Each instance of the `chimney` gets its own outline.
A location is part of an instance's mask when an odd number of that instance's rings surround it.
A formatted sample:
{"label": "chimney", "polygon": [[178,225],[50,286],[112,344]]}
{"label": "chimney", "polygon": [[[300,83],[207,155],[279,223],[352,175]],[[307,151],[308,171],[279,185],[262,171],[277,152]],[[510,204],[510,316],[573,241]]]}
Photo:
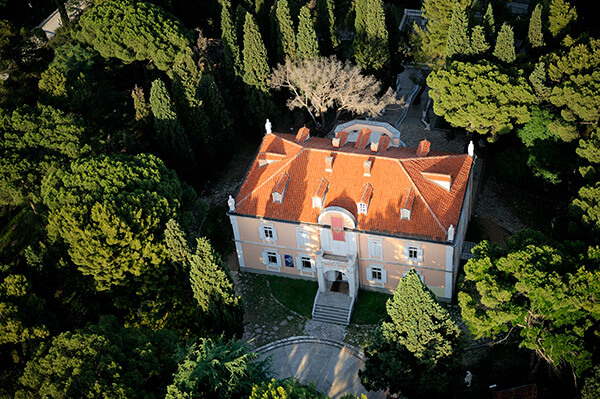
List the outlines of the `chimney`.
{"label": "chimney", "polygon": [[355,144],[355,148],[360,149],[364,149],[369,141],[370,137],[371,130],[367,128],[363,128],[360,132],[357,140]]}
{"label": "chimney", "polygon": [[346,143],[348,136],[348,132],[344,131],[342,131],[337,133],[335,138],[332,139],[332,143],[333,147],[339,148],[343,147]]}
{"label": "chimney", "polygon": [[328,172],[332,172],[333,164],[333,156],[329,156],[325,158],[325,171]]}
{"label": "chimney", "polygon": [[312,198],[312,204],[313,208],[318,208],[322,209],[324,205],[325,199],[326,194],[328,189],[329,183],[325,177],[321,177],[318,182],[317,190]]}
{"label": "chimney", "polygon": [[295,142],[300,143],[307,141],[310,137],[310,131],[307,127],[303,126],[305,127],[300,128],[295,138]]}
{"label": "chimney", "polygon": [[370,148],[372,152],[378,152],[378,149],[379,143],[374,143],[373,141],[370,145]]}
{"label": "chimney", "polygon": [[369,177],[371,176],[371,172],[372,162],[368,160],[365,160],[363,164],[364,173],[363,176]]}
{"label": "chimney", "polygon": [[277,183],[274,188],[272,194],[272,198],[274,203],[282,203],[286,190],[289,179],[289,175],[286,173],[284,173],[280,175],[280,176]]}
{"label": "chimney", "polygon": [[416,156],[419,157],[426,157],[429,153],[431,144],[430,142],[426,140],[422,140],[419,144],[419,145],[416,152]]}
{"label": "chimney", "polygon": [[390,142],[390,137],[384,134],[383,133],[379,140],[378,145],[378,151],[380,152],[384,152],[389,148]]}

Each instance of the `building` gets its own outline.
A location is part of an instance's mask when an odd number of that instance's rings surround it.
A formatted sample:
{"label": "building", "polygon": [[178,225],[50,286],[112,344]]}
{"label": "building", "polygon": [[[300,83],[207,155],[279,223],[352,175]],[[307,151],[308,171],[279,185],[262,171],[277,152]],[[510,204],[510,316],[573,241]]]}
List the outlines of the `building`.
{"label": "building", "polygon": [[442,300],[449,300],[453,297],[462,244],[471,212],[472,156],[430,150],[430,143],[424,139],[417,148],[406,148],[390,129],[369,129],[367,120],[359,132],[339,131],[333,139],[310,137],[309,129],[303,126],[296,135],[273,133],[268,130],[236,196],[229,199],[229,216],[233,229],[236,249],[241,270],[317,280],[319,288],[313,307],[313,317],[347,323],[360,288],[393,293],[401,277],[414,267],[427,286]]}

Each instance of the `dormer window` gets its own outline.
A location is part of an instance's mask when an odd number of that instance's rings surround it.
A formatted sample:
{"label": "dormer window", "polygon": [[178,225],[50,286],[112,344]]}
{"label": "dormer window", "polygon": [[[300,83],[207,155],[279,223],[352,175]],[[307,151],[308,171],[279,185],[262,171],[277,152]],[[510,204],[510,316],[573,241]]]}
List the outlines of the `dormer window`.
{"label": "dormer window", "polygon": [[325,201],[325,197],[327,193],[329,182],[323,177],[319,179],[317,190],[312,198],[312,204],[313,208],[319,208],[319,209],[323,208]]}
{"label": "dormer window", "polygon": [[406,192],[404,199],[402,203],[401,214],[401,219],[405,219],[410,220],[411,218],[412,209],[415,197],[412,188],[409,188]]}
{"label": "dormer window", "polygon": [[282,203],[285,193],[289,179],[289,174],[285,173],[281,175],[280,176],[277,183],[274,188],[272,194],[273,202],[276,203]]}
{"label": "dormer window", "polygon": [[368,207],[373,193],[373,187],[369,184],[371,183],[367,183],[361,187],[361,195],[360,199],[357,204],[357,208],[358,214],[364,214],[366,215],[368,211]]}

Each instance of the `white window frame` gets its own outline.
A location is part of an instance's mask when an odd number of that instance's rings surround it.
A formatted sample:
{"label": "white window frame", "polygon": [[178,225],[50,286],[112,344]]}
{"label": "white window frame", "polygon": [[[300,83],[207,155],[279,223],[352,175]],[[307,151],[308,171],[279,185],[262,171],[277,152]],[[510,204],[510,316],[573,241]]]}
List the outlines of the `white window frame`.
{"label": "white window frame", "polygon": [[[377,239],[369,238],[368,241],[369,258],[371,259],[378,260],[383,260],[383,248],[382,241],[381,239]],[[377,250],[378,247],[378,252]]]}
{"label": "white window frame", "polygon": [[[269,242],[274,244],[277,240],[277,232],[273,224],[271,223],[261,223],[258,228],[259,234],[260,239],[265,243]],[[267,231],[271,232],[272,237],[267,237]]]}
{"label": "white window frame", "polygon": [[[403,254],[406,261],[407,262],[412,264],[413,263],[419,263],[419,264],[423,263],[423,258],[424,252],[421,246],[421,244],[413,243],[406,243],[404,247]],[[416,250],[416,257],[411,257],[411,252],[412,250]]]}
{"label": "white window frame", "polygon": [[[378,287],[383,288],[387,282],[387,271],[384,266],[385,265],[379,264],[369,264],[369,267],[366,268],[366,279],[370,286]],[[373,271],[381,271],[381,279],[373,279]]]}
{"label": "white window frame", "polygon": [[[316,262],[314,258],[313,258],[311,254],[305,254],[299,253],[296,259],[296,266],[302,276],[307,276],[314,277],[316,270]],[[308,259],[310,263],[311,267],[306,269],[304,266],[304,260]]]}
{"label": "white window frame", "polygon": [[310,250],[311,248],[311,237],[310,230],[307,229],[302,227],[298,227],[297,229],[296,227],[297,248],[303,250]]}
{"label": "white window frame", "polygon": [[358,209],[358,213],[361,214],[365,214],[366,216],[368,209],[367,204],[363,202],[359,202],[357,205]]}
{"label": "white window frame", "polygon": [[[262,253],[262,260],[266,267],[270,271],[275,271],[280,272],[282,264],[281,257],[278,250],[272,249],[264,249]],[[275,257],[276,263],[271,262],[269,258],[270,254]]]}

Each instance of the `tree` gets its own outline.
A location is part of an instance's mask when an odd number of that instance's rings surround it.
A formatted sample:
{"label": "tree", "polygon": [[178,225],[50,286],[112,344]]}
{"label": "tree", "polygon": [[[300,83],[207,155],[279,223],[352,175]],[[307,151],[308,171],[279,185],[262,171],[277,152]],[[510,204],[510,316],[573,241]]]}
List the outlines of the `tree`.
{"label": "tree", "polygon": [[547,69],[549,81],[553,87],[550,96],[550,102],[560,109],[561,118],[550,126],[551,130],[565,141],[571,141],[580,137],[587,137],[598,125],[600,117],[600,75],[597,71],[600,66],[600,40],[592,39],[586,44],[582,43],[572,47],[565,53],[561,55],[555,54],[550,55]]}
{"label": "tree", "polygon": [[295,61],[296,55],[296,37],[290,13],[288,2],[287,0],[277,0],[275,7],[275,22],[277,33],[277,47],[280,59],[283,63],[288,58]]}
{"label": "tree", "polygon": [[243,67],[239,45],[239,40],[235,26],[233,22],[230,10],[230,5],[228,1],[221,1],[221,35],[223,46],[226,69],[228,71],[230,78],[236,77],[241,79]]}
{"label": "tree", "polygon": [[582,389],[581,394],[581,399],[592,399],[600,397],[600,366],[596,366],[592,371],[594,372],[585,379],[585,383]]}
{"label": "tree", "polygon": [[70,24],[70,20],[66,9],[65,4],[62,0],[55,0],[55,3],[58,9],[60,17],[61,17],[62,26],[68,27]]}
{"label": "tree", "polygon": [[49,106],[39,105],[35,107],[27,106],[19,107],[11,113],[0,110],[0,184],[0,205],[18,206],[29,203],[34,210],[39,194],[40,185],[44,175],[67,164],[71,160],[91,154],[90,138],[80,117],[70,114],[66,114]]}
{"label": "tree", "polygon": [[318,0],[317,26],[319,30],[319,36],[324,42],[324,50],[327,56],[337,51],[341,43],[339,35],[337,31],[335,0]]}
{"label": "tree", "polygon": [[235,295],[232,281],[218,256],[214,251],[206,238],[197,239],[195,254],[190,257],[190,283],[196,300],[202,310],[210,315],[213,330],[229,334],[236,334],[240,336],[243,331],[243,310],[240,298]]}
{"label": "tree", "polygon": [[530,19],[528,31],[528,38],[529,42],[533,48],[542,47],[544,43],[542,28],[542,3],[537,4],[532,13]]}
{"label": "tree", "polygon": [[24,398],[44,397],[61,398],[85,397],[104,398],[128,397],[137,398],[159,398],[167,379],[174,367],[171,357],[175,351],[174,345],[175,337],[167,330],[162,330],[155,333],[134,328],[122,328],[113,316],[105,316],[100,319],[99,324],[89,326],[83,329],[59,334],[49,342],[41,346],[34,358],[29,361],[20,380],[22,387],[15,397]]}
{"label": "tree", "polygon": [[[292,95],[287,104],[289,109],[306,108],[318,129],[322,133],[328,132],[331,126],[335,124],[339,116],[345,112],[375,116],[382,112],[386,105],[399,102],[390,88],[383,96],[379,96],[381,85],[373,76],[363,75],[361,69],[353,65],[349,62],[343,63],[334,57],[320,57],[296,63],[289,61],[275,69],[272,76],[272,86],[277,89],[286,88],[290,90]],[[330,121],[326,121],[326,114],[329,110],[335,113]],[[321,118],[319,123],[316,118]]]}
{"label": "tree", "polygon": [[530,76],[529,75],[529,80],[534,91],[537,97],[537,102],[545,102],[549,100],[551,89],[545,85],[547,80],[545,62],[538,62],[535,67]]}
{"label": "tree", "polygon": [[157,134],[156,142],[158,147],[164,155],[168,163],[173,166],[177,165],[181,168],[188,166],[193,163],[193,155],[190,144],[173,105],[171,98],[164,83],[161,79],[156,79],[152,84],[150,94],[150,103],[152,112],[154,116],[154,124]]}
{"label": "tree", "polygon": [[173,383],[167,387],[166,399],[192,398],[202,398],[206,397],[223,399],[247,397],[251,392],[253,385],[261,383],[266,380],[266,373],[267,363],[263,360],[258,360],[258,354],[251,352],[244,342],[232,340],[201,338],[197,343],[192,345],[178,353],[178,368],[173,377]]}
{"label": "tree", "polygon": [[592,354],[586,346],[586,334],[600,319],[600,313],[596,299],[600,293],[600,273],[594,265],[598,263],[598,250],[591,248],[587,250],[579,243],[565,242],[561,245],[549,239],[539,232],[524,229],[507,240],[505,249],[485,241],[473,249],[474,257],[465,266],[465,283],[458,296],[463,318],[476,338],[505,338],[514,330],[520,334],[520,346],[531,350],[555,368],[559,368],[566,363],[572,367],[574,375],[579,375],[591,366]]}
{"label": "tree", "polygon": [[554,115],[548,110],[534,106],[532,107],[530,112],[531,118],[525,125],[517,130],[517,134],[518,136],[526,147],[533,147],[541,141],[551,140],[554,141],[558,138],[550,130],[548,126],[554,119]]}
{"label": "tree", "polygon": [[249,13],[246,13],[244,27],[244,33],[243,62],[244,68],[243,81],[246,85],[246,106],[248,118],[256,127],[261,124],[267,117],[272,107],[270,95],[269,91],[270,87],[270,70],[268,64],[267,52],[260,33],[253,16]]}
{"label": "tree", "polygon": [[576,21],[577,17],[576,9],[567,2],[563,0],[550,0],[548,20],[549,22],[548,29],[553,37],[556,38],[561,34],[570,23]]}
{"label": "tree", "polygon": [[78,35],[79,39],[89,44],[105,58],[117,58],[126,63],[130,63],[134,61],[150,61],[161,70],[166,71],[172,66],[177,54],[185,52],[191,43],[191,34],[180,21],[174,18],[157,5],[145,2],[134,2],[129,0],[101,1],[82,15],[79,21],[81,29]]}
{"label": "tree", "polygon": [[438,116],[442,116],[454,126],[461,127],[469,131],[489,135],[487,140],[494,141],[498,135],[511,131],[515,125],[526,123],[530,118],[528,106],[532,104],[535,98],[523,76],[521,71],[509,75],[504,73],[495,65],[485,62],[473,64],[455,61],[447,68],[432,72],[426,80],[430,88],[430,95],[434,102],[434,111]]}
{"label": "tree", "polygon": [[469,43],[468,28],[468,22],[465,10],[458,3],[454,9],[454,10],[448,32],[448,36],[446,48],[446,59],[449,60],[458,55],[467,55],[471,53],[471,44]]}
{"label": "tree", "polygon": [[489,2],[484,15],[483,20],[485,29],[489,39],[496,36],[496,31],[495,20],[493,12],[492,2]]}
{"label": "tree", "polygon": [[0,20],[0,58],[4,59],[8,57],[9,54],[13,49],[16,45],[19,35],[19,33],[13,23],[7,20]]}
{"label": "tree", "polygon": [[390,60],[388,44],[388,34],[385,22],[385,17],[382,0],[357,0],[355,3],[355,35],[353,43],[354,54],[354,58],[357,64],[363,69],[372,73],[381,71],[389,65]]}
{"label": "tree", "polygon": [[253,386],[249,399],[327,399],[327,397],[319,392],[318,392],[313,383],[307,386],[303,386],[297,379],[291,378],[292,379],[280,380],[273,379],[269,382],[263,382],[262,384]]}
{"label": "tree", "polygon": [[304,60],[314,58],[319,56],[319,50],[317,38],[312,21],[309,7],[306,5],[300,9],[298,32],[296,37],[297,41],[297,55],[300,60]]}
{"label": "tree", "polygon": [[43,339],[49,335],[49,331],[46,325],[40,321],[40,316],[44,309],[44,301],[35,294],[31,289],[31,284],[25,276],[21,274],[16,274],[12,271],[12,267],[8,265],[0,265],[0,345],[12,344],[10,345],[24,344]]}
{"label": "tree", "polygon": [[489,50],[490,46],[487,41],[485,36],[485,32],[483,26],[477,25],[472,29],[470,43],[471,41],[471,53],[474,55],[478,55],[486,52]]}
{"label": "tree", "polygon": [[[448,40],[448,30],[451,23],[453,11],[458,2],[449,0],[425,0],[422,5],[423,17],[428,19],[427,27],[425,29],[415,26],[415,31],[420,39],[421,46],[421,50],[425,58],[424,61],[439,65],[443,64],[446,54],[446,47]],[[458,4],[465,10],[469,9],[473,0],[461,0]]]}
{"label": "tree", "polygon": [[579,216],[584,224],[590,228],[595,235],[600,235],[600,182],[596,182],[595,185],[590,185],[582,187],[579,190],[576,198],[572,202],[570,207],[572,212]]}
{"label": "tree", "polygon": [[503,62],[508,64],[513,62],[516,58],[514,43],[514,35],[513,28],[505,23],[502,26],[498,34],[497,40],[493,54],[496,58]]}
{"label": "tree", "polygon": [[131,93],[132,98],[135,111],[135,117],[136,121],[142,121],[147,120],[150,115],[151,111],[151,107],[147,102],[143,89],[137,85],[135,85]]}
{"label": "tree", "polygon": [[180,209],[183,189],[174,172],[166,168],[162,161],[151,155],[143,154],[135,156],[115,155],[84,159],[72,163],[68,169],[55,171],[45,178],[42,184],[42,199],[48,210],[47,230],[51,241],[64,240],[71,259],[82,273],[93,277],[98,291],[125,284],[133,277],[157,271],[165,259],[163,236],[164,226],[169,219],[177,217]]}
{"label": "tree", "polygon": [[448,312],[439,304],[434,295],[422,282],[420,277],[414,269],[401,279],[392,299],[386,303],[388,318],[375,331],[373,341],[365,350],[365,371],[359,371],[362,384],[369,390],[388,389],[390,393],[400,393],[404,396],[429,398],[446,397],[453,391],[460,380],[459,373],[460,331]]}

